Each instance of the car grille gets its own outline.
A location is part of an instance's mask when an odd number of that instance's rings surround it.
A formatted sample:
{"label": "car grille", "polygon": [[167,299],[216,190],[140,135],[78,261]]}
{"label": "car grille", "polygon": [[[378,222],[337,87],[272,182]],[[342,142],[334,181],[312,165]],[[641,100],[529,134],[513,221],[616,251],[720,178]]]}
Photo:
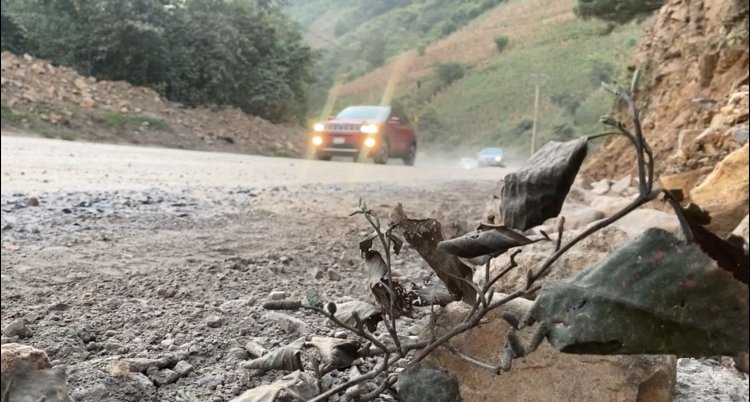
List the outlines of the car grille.
{"label": "car grille", "polygon": [[324,127],[326,131],[339,132],[358,132],[360,129],[359,125],[347,124],[328,124]]}

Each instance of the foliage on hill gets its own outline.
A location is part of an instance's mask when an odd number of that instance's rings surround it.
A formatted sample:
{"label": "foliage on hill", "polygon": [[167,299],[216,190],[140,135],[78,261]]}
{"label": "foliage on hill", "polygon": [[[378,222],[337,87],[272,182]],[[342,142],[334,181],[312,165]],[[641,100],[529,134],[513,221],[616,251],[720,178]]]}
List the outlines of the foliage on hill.
{"label": "foliage on hill", "polygon": [[635,18],[649,14],[658,9],[664,4],[664,0],[578,0],[578,5],[575,13],[584,18],[594,17],[603,20],[622,24],[630,21]]}
{"label": "foliage on hill", "polygon": [[297,27],[282,13],[275,1],[259,0],[137,0],[133,1],[105,0],[8,0],[2,3],[2,48],[45,58],[56,64],[73,67],[82,74],[109,80],[124,80],[136,85],[150,86],[170,99],[190,106],[203,105],[233,105],[246,112],[275,121],[287,121],[305,116],[305,89],[311,79],[312,53],[302,41]]}

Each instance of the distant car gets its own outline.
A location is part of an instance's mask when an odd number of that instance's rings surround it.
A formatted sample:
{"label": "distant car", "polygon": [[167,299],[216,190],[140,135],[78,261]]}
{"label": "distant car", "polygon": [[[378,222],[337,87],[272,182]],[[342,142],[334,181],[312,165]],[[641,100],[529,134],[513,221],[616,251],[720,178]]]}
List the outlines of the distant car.
{"label": "distant car", "polygon": [[477,161],[480,166],[489,166],[504,167],[504,152],[502,148],[484,148],[478,153],[477,157]]}
{"label": "distant car", "polygon": [[414,165],[417,151],[417,138],[415,129],[404,114],[393,108],[386,106],[351,106],[344,109],[334,117],[325,122],[316,123],[309,135],[309,142],[312,149],[312,155],[315,159],[324,160],[329,160],[334,156],[346,156],[353,157],[356,162],[371,157],[376,164],[386,164],[390,158],[401,158],[405,165]]}

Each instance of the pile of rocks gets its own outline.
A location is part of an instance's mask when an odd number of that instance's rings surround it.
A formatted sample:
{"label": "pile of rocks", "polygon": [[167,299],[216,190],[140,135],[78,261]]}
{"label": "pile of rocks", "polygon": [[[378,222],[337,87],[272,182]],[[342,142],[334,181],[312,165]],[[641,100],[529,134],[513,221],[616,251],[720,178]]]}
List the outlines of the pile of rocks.
{"label": "pile of rocks", "polygon": [[[304,145],[302,131],[299,127],[272,124],[261,118],[248,115],[235,108],[210,109],[205,107],[191,108],[164,99],[151,88],[133,86],[123,81],[98,81],[91,77],[84,77],[68,67],[55,66],[44,60],[25,55],[20,57],[8,52],[2,52],[2,104],[24,120],[23,125],[32,132],[36,129],[35,120],[53,127],[74,132],[75,138],[116,143],[134,143],[206,150],[220,150],[271,155],[299,156]],[[59,136],[55,130],[46,130],[47,136]],[[123,126],[123,122],[135,122],[138,127]],[[160,127],[154,127],[152,122],[161,122]]]}

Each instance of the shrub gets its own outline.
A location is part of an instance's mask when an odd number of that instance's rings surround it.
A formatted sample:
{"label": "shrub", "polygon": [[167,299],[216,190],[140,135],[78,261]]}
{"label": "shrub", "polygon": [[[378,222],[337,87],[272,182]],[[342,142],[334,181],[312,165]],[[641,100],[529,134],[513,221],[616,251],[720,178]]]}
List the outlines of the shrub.
{"label": "shrub", "polygon": [[507,47],[509,43],[509,38],[506,36],[499,36],[494,39],[494,42],[497,48],[498,52],[502,53]]}
{"label": "shrub", "polygon": [[438,81],[442,84],[441,87],[447,86],[456,81],[462,78],[465,74],[465,67],[459,63],[450,62],[448,63],[443,63],[439,64],[435,67],[435,71]]}

